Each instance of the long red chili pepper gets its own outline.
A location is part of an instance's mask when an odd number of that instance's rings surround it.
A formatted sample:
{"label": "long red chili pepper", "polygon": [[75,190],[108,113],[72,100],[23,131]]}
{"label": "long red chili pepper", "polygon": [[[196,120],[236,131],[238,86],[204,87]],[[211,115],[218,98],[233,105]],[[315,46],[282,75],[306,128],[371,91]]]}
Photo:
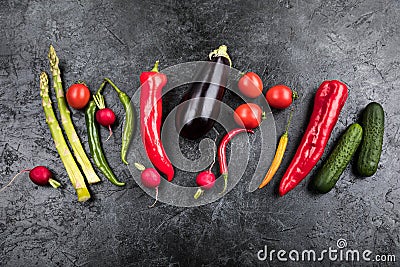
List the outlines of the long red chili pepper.
{"label": "long red chili pepper", "polygon": [[174,176],[174,169],[169,159],[164,150],[160,136],[161,121],[162,115],[162,88],[166,85],[167,81],[166,75],[158,72],[158,60],[155,64],[153,69],[149,72],[142,72],[140,76],[141,89],[140,96],[140,125],[142,140],[148,156],[150,160],[157,169],[167,177],[168,181],[172,180]]}
{"label": "long red chili pepper", "polygon": [[321,84],[316,93],[313,111],[309,123],[294,157],[284,175],[280,183],[279,190],[279,194],[282,196],[291,190],[306,177],[316,164],[322,155],[331,133],[338,119],[341,110],[348,96],[348,90],[346,85],[341,82],[336,80],[325,81]]}
{"label": "long red chili pepper", "polygon": [[226,154],[226,147],[227,145],[233,137],[240,133],[246,132],[250,133],[254,133],[254,131],[250,129],[238,128],[236,128],[227,133],[223,138],[220,143],[218,150],[218,159],[220,168],[220,172],[222,175],[224,179],[224,187],[221,193],[225,192],[226,188],[227,188],[228,174],[228,168]]}

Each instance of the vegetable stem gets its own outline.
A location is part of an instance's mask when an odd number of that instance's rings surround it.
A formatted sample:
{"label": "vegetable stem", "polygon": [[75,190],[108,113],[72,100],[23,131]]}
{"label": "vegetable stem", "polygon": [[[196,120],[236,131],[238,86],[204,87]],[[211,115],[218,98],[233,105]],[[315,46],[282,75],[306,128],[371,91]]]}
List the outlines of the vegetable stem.
{"label": "vegetable stem", "polygon": [[213,50],[210,54],[209,52],[209,57],[210,61],[213,57],[222,57],[226,58],[229,62],[230,67],[232,67],[232,62],[228,53],[227,52],[227,47],[226,45],[222,45],[218,47],[218,49]]}
{"label": "vegetable stem", "polygon": [[292,99],[295,100],[299,97],[298,93],[297,92],[293,90],[292,93]]}
{"label": "vegetable stem", "polygon": [[290,125],[293,115],[294,111],[294,108],[292,108],[290,112],[287,124],[285,130],[285,132],[287,135]]}
{"label": "vegetable stem", "polygon": [[99,93],[95,93],[97,94],[93,95],[93,98],[96,104],[96,105],[98,108],[100,110],[105,108],[105,104],[104,97]]}
{"label": "vegetable stem", "polygon": [[59,59],[56,54],[54,47],[51,44],[49,51],[48,57],[50,62],[51,70],[53,78],[53,83],[54,89],[56,93],[57,102],[61,118],[61,122],[68,139],[70,143],[75,156],[83,171],[89,184],[100,182],[99,178],[95,172],[84,150],[77,134],[73,125],[69,111],[64,97],[64,93],[61,78],[59,66]]}
{"label": "vegetable stem", "polygon": [[228,173],[223,173],[225,174],[222,174],[224,181],[224,185],[223,190],[219,193],[222,194],[226,191],[227,187],[228,179]]}
{"label": "vegetable stem", "polygon": [[134,163],[134,165],[138,170],[142,172],[143,171],[146,169],[145,166],[139,163]]}
{"label": "vegetable stem", "polygon": [[159,72],[158,65],[159,67],[159,63],[158,59],[155,63],[155,64],[152,70],[150,71],[153,72]]}
{"label": "vegetable stem", "polygon": [[57,188],[61,186],[61,184],[57,181],[51,178],[49,179],[49,183],[53,188]]}
{"label": "vegetable stem", "polygon": [[105,86],[107,82],[108,81],[104,80],[98,89],[96,93],[96,95],[97,95],[101,94],[103,89]]}
{"label": "vegetable stem", "polygon": [[199,188],[196,192],[194,196],[194,199],[198,199],[204,192],[205,191],[201,188]]}
{"label": "vegetable stem", "polygon": [[[108,82],[118,94],[122,93],[122,91],[108,78],[104,78],[104,82]],[[158,67],[158,60],[156,63]],[[155,66],[156,68],[156,65]]]}
{"label": "vegetable stem", "polygon": [[71,182],[77,193],[78,201],[85,201],[90,199],[90,194],[87,188],[83,177],[67,145],[59,124],[54,113],[49,95],[48,77],[46,73],[42,72],[40,76],[40,85],[42,101],[42,105],[46,116],[46,121],[48,125],[57,150],[67,172]]}

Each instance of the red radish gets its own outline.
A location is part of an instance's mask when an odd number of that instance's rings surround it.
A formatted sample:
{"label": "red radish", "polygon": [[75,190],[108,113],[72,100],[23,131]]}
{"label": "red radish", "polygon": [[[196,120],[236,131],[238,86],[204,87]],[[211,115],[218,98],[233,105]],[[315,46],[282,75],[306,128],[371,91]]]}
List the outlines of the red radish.
{"label": "red radish", "polygon": [[199,174],[196,178],[196,182],[198,186],[202,187],[202,188],[207,190],[212,188],[214,186],[216,178],[214,174],[209,170],[207,170],[200,173]]}
{"label": "red radish", "polygon": [[108,127],[110,134],[106,140],[107,142],[112,135],[112,131],[111,126],[115,122],[116,118],[115,114],[110,108],[106,108],[105,106],[104,97],[100,94],[95,94],[93,97],[96,104],[99,109],[96,113],[96,121],[101,125],[105,127]]}
{"label": "red radish", "polygon": [[144,186],[148,188],[155,188],[156,192],[156,199],[154,203],[150,206],[148,207],[154,207],[158,199],[158,188],[160,184],[161,180],[161,177],[157,170],[153,168],[145,168],[142,164],[138,163],[134,163],[135,167],[140,171],[141,171],[141,181]]}
{"label": "red radish", "polygon": [[201,172],[197,175],[196,180],[197,185],[201,187],[202,188],[199,188],[194,196],[195,199],[199,198],[203,193],[205,189],[206,190],[210,189],[214,186],[216,178],[214,174],[210,171],[212,170],[208,170]]}
{"label": "red radish", "polygon": [[0,188],[0,192],[2,191],[12,183],[15,179],[17,177],[21,174],[27,172],[29,172],[29,176],[32,182],[38,185],[43,186],[49,184],[55,188],[58,188],[60,185],[60,183],[52,178],[52,174],[50,170],[44,166],[38,166],[31,169],[29,169],[23,170],[13,177],[9,183],[1,189]]}
{"label": "red radish", "polygon": [[105,127],[108,127],[110,133],[108,139],[107,137],[107,141],[111,136],[112,134],[111,125],[115,123],[116,117],[113,111],[109,108],[105,108],[98,110],[96,113],[96,119],[99,124]]}
{"label": "red radish", "polygon": [[[215,163],[216,149],[215,144],[213,147],[213,161],[210,166],[208,170],[199,173],[196,178],[196,182],[199,187],[200,187],[196,192],[194,196],[194,199],[198,199],[204,192],[204,190],[208,190],[212,188],[214,186],[216,179],[215,175],[213,174],[211,170]],[[218,136],[218,132],[214,129],[217,134],[215,139],[214,142],[215,143]]]}

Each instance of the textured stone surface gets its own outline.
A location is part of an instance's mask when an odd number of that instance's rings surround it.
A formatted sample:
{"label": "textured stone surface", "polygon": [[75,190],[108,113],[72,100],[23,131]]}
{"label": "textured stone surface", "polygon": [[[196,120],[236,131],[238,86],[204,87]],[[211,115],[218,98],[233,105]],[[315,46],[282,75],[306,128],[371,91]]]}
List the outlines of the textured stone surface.
{"label": "textured stone surface", "polygon": [[[64,186],[61,190],[34,186],[24,174],[0,195],[0,266],[168,266],[251,266],[268,263],[258,262],[256,253],[266,245],[271,249],[314,249],[318,251],[336,246],[336,239],[345,238],[350,249],[371,250],[375,254],[395,254],[400,261],[400,211],[399,160],[400,122],[399,114],[400,62],[400,2],[387,0],[315,1],[277,0],[273,1],[194,1],[188,2],[155,0],[148,3],[141,1],[0,1],[1,38],[0,45],[0,173],[2,186],[20,170],[37,165],[48,165]],[[236,69],[257,71],[267,87],[282,82],[296,89],[301,96],[297,104],[286,157],[277,176],[267,188],[250,194],[246,192],[246,178],[233,190],[218,202],[197,208],[181,208],[160,204],[152,209],[146,208],[153,200],[137,186],[119,159],[120,139],[123,110],[116,95],[108,91],[106,97],[109,106],[115,110],[119,119],[114,128],[116,135],[103,146],[117,175],[128,183],[125,188],[117,188],[107,181],[91,187],[93,202],[77,203],[75,193],[57,154],[41,109],[38,85],[40,71],[49,70],[47,59],[48,45],[53,44],[59,53],[65,86],[79,79],[85,80],[94,92],[104,76],[110,77],[123,89],[133,94],[138,86],[138,75],[158,58],[162,67],[193,60],[203,60],[209,51],[223,43],[227,44]],[[280,176],[294,154],[312,109],[313,93],[324,79],[341,79],[349,85],[350,94],[326,151],[330,149],[347,125],[357,120],[361,109],[372,100],[381,103],[387,112],[383,153],[377,174],[369,178],[358,178],[349,167],[333,191],[323,196],[315,195],[307,189],[309,180],[304,181],[293,191],[281,199],[276,194]],[[73,120],[87,151],[88,147],[83,112],[73,111]],[[288,111],[274,111],[278,134],[283,131]],[[308,263],[280,263],[275,259],[270,265],[310,266]],[[239,104],[229,93],[224,100],[233,106]],[[102,137],[108,132],[102,129]]]}

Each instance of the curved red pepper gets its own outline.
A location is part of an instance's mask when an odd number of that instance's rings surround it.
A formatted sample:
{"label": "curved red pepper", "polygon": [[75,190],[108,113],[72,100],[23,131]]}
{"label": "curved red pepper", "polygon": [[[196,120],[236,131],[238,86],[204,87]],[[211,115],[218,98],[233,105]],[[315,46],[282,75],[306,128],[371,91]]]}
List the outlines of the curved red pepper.
{"label": "curved red pepper", "polygon": [[236,128],[227,133],[222,139],[218,148],[218,159],[220,168],[220,172],[222,175],[224,179],[224,188],[222,192],[226,190],[227,185],[228,173],[228,168],[226,154],[226,148],[231,139],[238,134],[243,132],[254,133],[254,131],[250,129],[240,128]]}
{"label": "curved red pepper", "polygon": [[141,87],[140,98],[140,128],[143,143],[148,156],[153,165],[162,173],[166,175],[169,182],[174,178],[174,169],[163,147],[160,136],[161,121],[162,115],[162,88],[166,85],[167,81],[166,75],[158,72],[158,60],[152,70],[153,71],[141,73],[140,78]]}
{"label": "curved red pepper", "polygon": [[279,191],[281,197],[290,191],[306,177],[316,164],[322,155],[331,133],[338,119],[341,110],[348,96],[348,90],[346,85],[341,82],[336,80],[324,81],[317,90],[315,97],[313,111],[307,128],[294,157],[280,182]]}

